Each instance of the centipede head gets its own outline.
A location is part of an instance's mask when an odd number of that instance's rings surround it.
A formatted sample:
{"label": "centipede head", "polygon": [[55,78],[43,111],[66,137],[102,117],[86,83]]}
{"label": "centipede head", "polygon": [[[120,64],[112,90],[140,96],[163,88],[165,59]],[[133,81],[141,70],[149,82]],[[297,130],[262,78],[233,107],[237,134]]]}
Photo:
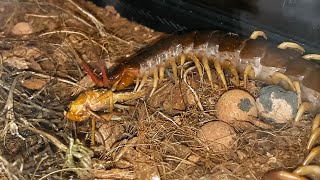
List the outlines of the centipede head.
{"label": "centipede head", "polygon": [[134,80],[137,79],[137,78],[139,74],[139,69],[136,67],[127,66],[123,65],[124,66],[120,65],[122,66],[118,66],[111,70],[109,74],[109,78],[112,84],[112,91],[118,90],[122,90],[133,84]]}

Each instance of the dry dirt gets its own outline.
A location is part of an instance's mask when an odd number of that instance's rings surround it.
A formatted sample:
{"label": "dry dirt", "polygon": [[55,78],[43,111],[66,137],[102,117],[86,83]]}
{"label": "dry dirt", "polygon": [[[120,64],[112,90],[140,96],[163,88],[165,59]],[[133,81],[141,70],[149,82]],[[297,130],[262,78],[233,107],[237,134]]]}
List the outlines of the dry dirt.
{"label": "dry dirt", "polygon": [[[1,74],[0,105],[2,109],[0,123],[0,179],[65,179],[76,178],[85,179],[89,178],[106,179],[149,179],[159,177],[163,179],[224,179],[228,180],[249,179],[260,179],[263,174],[272,169],[291,170],[300,165],[307,153],[305,149],[311,128],[310,117],[306,117],[295,125],[289,124],[274,126],[270,129],[263,129],[251,124],[242,129],[230,123],[233,128],[234,141],[226,148],[213,148],[199,137],[199,130],[204,123],[220,121],[216,118],[215,104],[224,91],[220,86],[212,90],[206,77],[204,83],[200,83],[196,70],[188,77],[188,81],[197,93],[205,111],[200,111],[190,90],[184,82],[174,83],[172,76],[167,76],[152,97],[147,97],[125,103],[129,108],[115,108],[116,120],[96,122],[96,146],[90,146],[91,121],[77,123],[64,119],[64,111],[69,103],[85,90],[96,88],[79,64],[79,60],[85,61],[96,70],[99,58],[106,63],[107,68],[146,45],[152,43],[163,34],[123,18],[111,7],[99,8],[91,3],[82,1],[77,2],[78,6],[89,12],[104,25],[99,29],[88,16],[69,0],[29,1],[20,2],[0,2],[0,44]],[[256,98],[261,84],[252,80],[247,91]],[[215,137],[222,133],[214,133]],[[150,84],[145,87],[151,89]]]}

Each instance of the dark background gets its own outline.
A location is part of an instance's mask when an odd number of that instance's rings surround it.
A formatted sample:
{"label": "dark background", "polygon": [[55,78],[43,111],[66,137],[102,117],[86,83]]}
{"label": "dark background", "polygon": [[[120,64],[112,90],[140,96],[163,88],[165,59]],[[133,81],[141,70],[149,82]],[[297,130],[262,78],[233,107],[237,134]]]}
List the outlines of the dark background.
{"label": "dark background", "polygon": [[262,30],[267,33],[268,37],[272,40],[278,43],[285,41],[291,41],[300,43],[310,53],[319,53],[320,47],[320,1],[316,0],[213,0],[211,1],[205,0],[116,0],[92,0],[99,6],[111,5],[115,7],[118,12],[123,16],[129,19],[145,25],[159,31],[170,33],[174,33],[178,31],[184,31],[210,29],[220,29],[237,33],[247,36],[254,30]]}

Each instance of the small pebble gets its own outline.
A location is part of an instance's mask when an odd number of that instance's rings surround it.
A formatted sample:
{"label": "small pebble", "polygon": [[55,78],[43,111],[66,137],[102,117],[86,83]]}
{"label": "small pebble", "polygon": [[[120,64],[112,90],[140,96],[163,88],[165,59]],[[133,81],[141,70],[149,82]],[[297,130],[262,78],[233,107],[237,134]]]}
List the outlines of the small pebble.
{"label": "small pebble", "polygon": [[18,23],[12,28],[11,33],[14,35],[18,35],[20,36],[32,34],[33,32],[32,28],[29,23],[25,22],[20,22]]}

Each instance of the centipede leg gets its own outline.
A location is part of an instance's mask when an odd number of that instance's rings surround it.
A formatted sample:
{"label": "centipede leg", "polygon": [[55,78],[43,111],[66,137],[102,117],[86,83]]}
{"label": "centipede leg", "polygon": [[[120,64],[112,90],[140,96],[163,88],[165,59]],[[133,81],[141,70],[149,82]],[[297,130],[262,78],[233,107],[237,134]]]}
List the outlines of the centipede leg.
{"label": "centipede leg", "polygon": [[278,84],[279,83],[281,79],[287,82],[293,91],[295,91],[295,85],[294,87],[293,83],[288,76],[284,75],[283,73],[277,72],[272,76],[272,81],[274,84]]}
{"label": "centipede leg", "polygon": [[164,78],[165,64],[161,63],[159,69],[159,81],[162,82]]}
{"label": "centipede leg", "polygon": [[137,89],[137,91],[140,91],[143,87],[147,81],[148,75],[146,72],[143,76],[139,86]]}
{"label": "centipede leg", "polygon": [[250,76],[250,78],[253,78],[254,74],[254,72],[252,68],[252,65],[250,64],[246,64],[246,66],[244,72],[244,88],[247,88],[248,76]]}
{"label": "centipede leg", "polygon": [[315,118],[314,119],[312,127],[312,132],[318,128],[320,127],[320,114],[317,114]]}
{"label": "centipede leg", "polygon": [[203,73],[201,65],[199,59],[193,54],[191,54],[190,57],[193,61],[194,62],[197,69],[199,73],[201,83],[202,81],[203,83]]}
{"label": "centipede leg", "polygon": [[140,78],[138,77],[135,82],[135,86],[133,91],[136,92],[139,86],[140,80]]}
{"label": "centipede leg", "polygon": [[298,50],[302,53],[306,52],[305,51],[304,48],[299,45],[299,44],[291,42],[282,42],[282,43],[277,46],[277,47],[281,49],[285,49],[289,48]]}
{"label": "centipede leg", "polygon": [[153,78],[154,76],[153,81],[153,87],[151,92],[149,96],[151,97],[155,91],[157,87],[158,83],[158,70],[157,67],[153,73]]}
{"label": "centipede leg", "polygon": [[208,78],[209,81],[212,89],[214,89],[213,80],[213,79],[210,67],[209,66],[208,59],[207,57],[203,57],[202,62],[204,66],[205,71],[206,71]]}
{"label": "centipede leg", "polygon": [[184,66],[186,59],[186,57],[183,53],[180,58],[180,64],[181,68],[180,72],[181,80],[183,77]]}
{"label": "centipede leg", "polygon": [[310,150],[316,143],[319,138],[320,134],[320,128],[317,128],[317,129],[313,131],[311,135],[307,145],[307,149]]}
{"label": "centipede leg", "polygon": [[252,33],[250,37],[250,39],[257,39],[259,37],[264,37],[264,39],[268,39],[267,38],[266,34],[262,31],[256,31],[252,32]]}
{"label": "centipede leg", "polygon": [[223,66],[228,68],[233,75],[234,77],[234,82],[233,82],[236,87],[239,87],[240,86],[240,82],[238,73],[235,67],[230,61],[227,60],[223,62]]}
{"label": "centipede leg", "polygon": [[301,89],[300,85],[298,81],[294,81],[293,84],[295,88],[296,92],[298,96],[298,105],[302,104],[301,103]]}
{"label": "centipede leg", "polygon": [[91,127],[92,125],[91,130],[91,146],[95,146],[95,131],[96,123],[95,118],[91,118]]}
{"label": "centipede leg", "polygon": [[301,166],[296,169],[293,173],[301,176],[306,176],[313,177],[315,179],[319,179],[320,177],[320,166],[316,165],[309,165],[305,166]]}
{"label": "centipede leg", "polygon": [[170,59],[169,61],[172,68],[174,79],[174,80],[177,85],[179,80],[178,80],[177,65],[174,59]]}
{"label": "centipede leg", "polygon": [[[320,134],[320,114],[317,114],[315,118],[314,119],[312,127],[312,132],[309,139],[307,146],[307,149],[310,150],[314,145],[318,139],[318,138]],[[302,164],[304,165],[308,165],[316,156],[320,154],[320,146],[313,148],[308,155]]]}
{"label": "centipede leg", "polygon": [[115,91],[116,90],[118,85],[120,81],[116,81],[113,85],[111,89],[111,91]]}
{"label": "centipede leg", "polygon": [[284,171],[271,171],[267,173],[262,177],[262,180],[307,180],[307,179],[296,174]]}
{"label": "centipede leg", "polygon": [[307,54],[303,56],[304,59],[309,60],[320,60],[320,54]]}
{"label": "centipede leg", "polygon": [[222,82],[225,89],[226,90],[228,90],[227,84],[224,73],[220,64],[219,61],[214,59],[213,62],[214,62],[214,66]]}
{"label": "centipede leg", "polygon": [[304,166],[310,164],[310,161],[311,163],[313,159],[320,154],[320,146],[313,148],[305,159],[302,164]]}
{"label": "centipede leg", "polygon": [[300,105],[294,121],[297,122],[299,121],[304,112],[309,111],[312,106],[313,105],[307,102],[302,102],[304,103],[300,103],[302,104]]}

